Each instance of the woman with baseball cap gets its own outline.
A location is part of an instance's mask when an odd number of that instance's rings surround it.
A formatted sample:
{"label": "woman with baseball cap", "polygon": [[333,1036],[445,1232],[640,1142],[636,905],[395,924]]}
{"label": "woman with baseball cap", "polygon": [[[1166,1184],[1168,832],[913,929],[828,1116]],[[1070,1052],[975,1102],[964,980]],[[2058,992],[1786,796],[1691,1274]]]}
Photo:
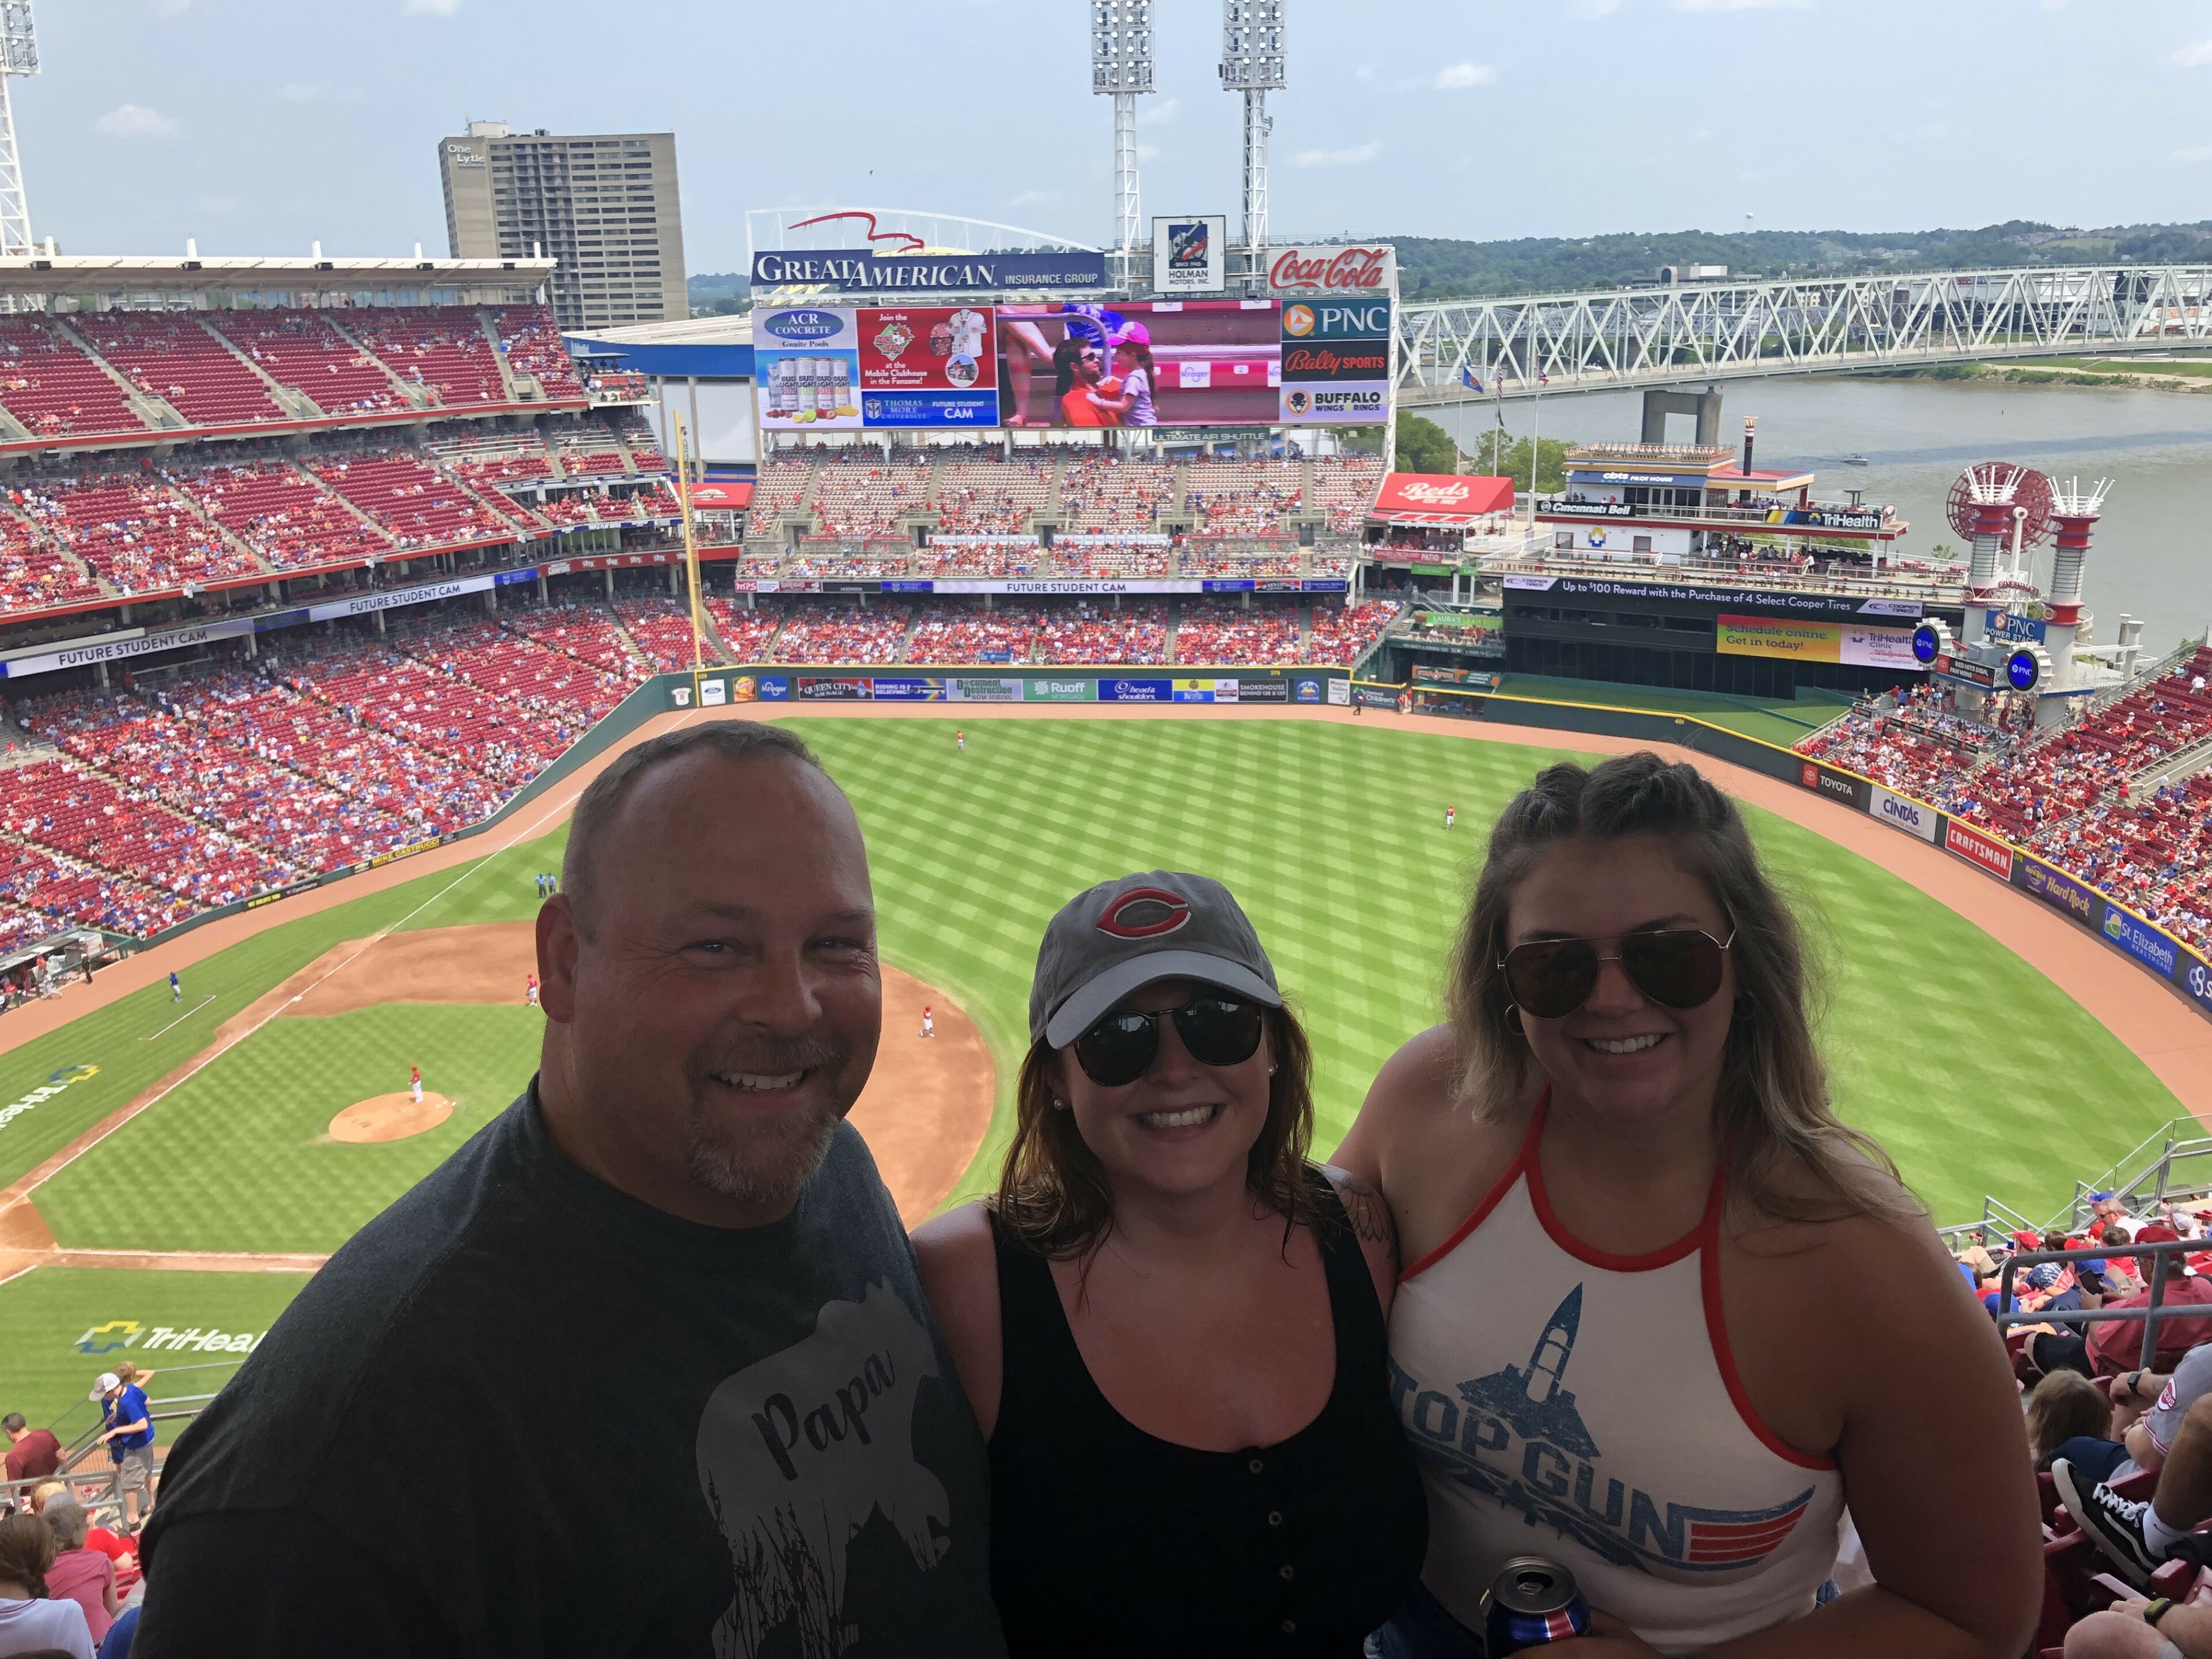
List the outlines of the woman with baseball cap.
{"label": "woman with baseball cap", "polygon": [[[1602,1619],[1590,1659],[1708,1652],[1743,1659],[2018,1654],[2035,1624],[2039,1521],[2017,1391],[2001,1342],[1881,1149],[1838,1121],[1812,1030],[1807,945],[1734,804],[1692,767],[1643,753],[1545,769],[1496,823],[1449,974],[1446,1025],[1417,1036],[1384,1066],[1337,1159],[1386,1194],[1407,1261],[1390,1321],[1394,1391],[1429,1492],[1432,1540],[1416,1602],[1377,1645],[1393,1659],[1471,1654],[1481,1598],[1512,1557],[1540,1553],[1569,1566]],[[1847,1504],[1876,1580],[1819,1607]],[[1911,1066],[1911,1055],[1869,1053],[1867,1063]]]}
{"label": "woman with baseball cap", "polygon": [[1310,1048],[1250,923],[1225,888],[1201,876],[1155,871],[1097,885],[1069,902],[1047,927],[1030,1000],[1031,1047],[1019,1077],[1016,1130],[996,1196],[933,1220],[915,1236],[925,1285],[992,1453],[994,1587],[1012,1656],[1281,1654],[1354,1656],[1413,1584],[1426,1539],[1420,1482],[1389,1401],[1385,1322],[1395,1270],[1387,1218],[1374,1194],[1306,1160],[1312,1125]]}

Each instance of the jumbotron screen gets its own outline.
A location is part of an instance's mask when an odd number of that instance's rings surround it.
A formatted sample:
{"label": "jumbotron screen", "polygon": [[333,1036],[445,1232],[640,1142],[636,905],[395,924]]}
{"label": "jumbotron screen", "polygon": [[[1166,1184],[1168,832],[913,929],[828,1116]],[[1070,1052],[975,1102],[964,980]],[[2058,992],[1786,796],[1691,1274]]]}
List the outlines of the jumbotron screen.
{"label": "jumbotron screen", "polygon": [[1104,304],[1080,301],[996,306],[792,307],[756,313],[757,398],[763,430],[993,428],[1241,427],[1379,424],[1386,418],[1390,307],[1386,298],[1333,301],[1222,300]]}

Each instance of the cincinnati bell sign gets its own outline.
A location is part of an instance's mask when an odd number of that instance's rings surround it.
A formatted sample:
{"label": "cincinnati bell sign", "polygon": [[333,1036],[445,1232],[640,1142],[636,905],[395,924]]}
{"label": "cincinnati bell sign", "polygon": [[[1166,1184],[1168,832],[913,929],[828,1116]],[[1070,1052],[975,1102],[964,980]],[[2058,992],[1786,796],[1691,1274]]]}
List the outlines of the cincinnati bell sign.
{"label": "cincinnati bell sign", "polygon": [[1397,286],[1395,246],[1389,245],[1346,246],[1328,245],[1278,247],[1270,250],[1267,268],[1268,289],[1273,295],[1373,294],[1395,295]]}

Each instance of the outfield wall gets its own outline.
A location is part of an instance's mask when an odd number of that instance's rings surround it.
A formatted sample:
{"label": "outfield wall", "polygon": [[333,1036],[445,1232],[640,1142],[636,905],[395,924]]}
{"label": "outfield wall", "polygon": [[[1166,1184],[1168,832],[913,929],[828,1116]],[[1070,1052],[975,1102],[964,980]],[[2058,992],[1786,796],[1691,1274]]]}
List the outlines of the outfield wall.
{"label": "outfield wall", "polygon": [[[1354,680],[1343,667],[1302,666],[1193,672],[1144,667],[1118,674],[1096,668],[898,666],[896,672],[846,665],[760,665],[661,674],[642,684],[514,798],[481,823],[332,872],[203,913],[131,947],[155,945],[224,916],[258,908],[502,825],[558,789],[578,768],[623,741],[649,720],[674,710],[754,705],[788,708],[860,702],[1054,705],[1188,705],[1393,708],[1411,686]],[[1690,715],[1425,684],[1418,687],[1429,709],[1479,720],[1674,744],[1791,783],[1914,836],[2057,910],[2179,993],[2200,1013],[2212,1019],[2212,961],[2120,901],[2074,878],[2005,838],[1867,778]]]}

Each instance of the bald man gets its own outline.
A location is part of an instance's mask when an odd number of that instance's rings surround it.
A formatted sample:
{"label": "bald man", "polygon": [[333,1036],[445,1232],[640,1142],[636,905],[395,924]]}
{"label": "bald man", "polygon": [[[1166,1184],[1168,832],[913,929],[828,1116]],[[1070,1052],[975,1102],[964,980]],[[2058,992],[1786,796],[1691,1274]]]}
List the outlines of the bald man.
{"label": "bald man", "polygon": [[136,1650],[140,1656],[574,1654],[1003,1656],[988,1588],[987,1455],[919,1287],[912,1250],[862,1140],[843,1121],[870,1073],[882,1024],[874,914],[863,840],[849,803],[799,739],[772,726],[727,720],[674,732],[629,750],[583,793],[573,819],[559,890],[539,908],[536,940],[545,1030],[538,1074],[520,1100],[333,1256],[173,1451],[144,1549],[151,1589]]}

